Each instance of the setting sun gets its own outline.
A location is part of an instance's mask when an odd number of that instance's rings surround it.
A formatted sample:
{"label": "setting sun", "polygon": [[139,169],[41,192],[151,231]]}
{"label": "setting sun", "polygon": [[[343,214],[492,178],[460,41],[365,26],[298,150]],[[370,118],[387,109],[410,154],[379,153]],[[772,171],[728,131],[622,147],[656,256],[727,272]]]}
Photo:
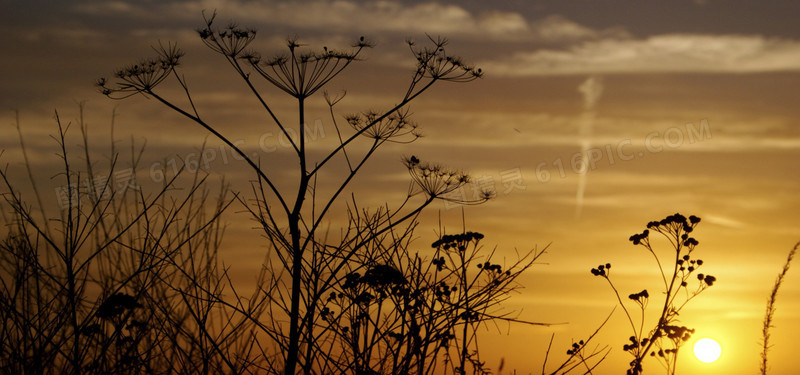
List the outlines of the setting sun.
{"label": "setting sun", "polygon": [[715,361],[720,357],[721,353],[721,348],[720,344],[716,341],[710,338],[702,338],[695,343],[694,348],[694,353],[697,359],[702,362],[707,363],[711,363]]}

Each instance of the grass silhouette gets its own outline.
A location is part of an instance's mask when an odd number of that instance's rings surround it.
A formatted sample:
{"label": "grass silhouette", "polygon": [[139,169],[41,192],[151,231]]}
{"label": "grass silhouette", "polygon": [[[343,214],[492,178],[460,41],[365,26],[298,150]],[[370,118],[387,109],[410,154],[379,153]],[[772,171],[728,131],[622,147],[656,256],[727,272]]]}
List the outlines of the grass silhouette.
{"label": "grass silhouette", "polygon": [[766,375],[768,372],[768,353],[770,349],[770,331],[773,327],[774,314],[776,310],[777,297],[778,291],[789,269],[800,244],[798,242],[790,251],[782,270],[778,275],[767,301],[765,316],[763,321],[762,330],[762,346],[760,368],[761,375]]}
{"label": "grass silhouette", "polygon": [[[56,112],[58,132],[55,138],[63,170],[58,176],[63,183],[63,200],[52,215],[42,205],[35,209],[24,200],[17,181],[4,170],[0,171],[4,187],[3,196],[10,211],[3,216],[6,228],[0,246],[0,295],[2,302],[0,306],[0,372],[8,374],[32,373],[36,374],[139,373],[181,368],[180,359],[200,359],[188,352],[204,347],[199,343],[185,345],[197,337],[198,320],[181,313],[186,307],[180,297],[187,295],[179,289],[189,287],[183,275],[198,270],[191,264],[204,264],[203,273],[213,273],[222,227],[218,217],[231,202],[224,185],[216,203],[207,194],[204,178],[196,178],[181,186],[187,190],[183,196],[174,192],[179,186],[178,175],[166,179],[152,194],[127,183],[121,186],[112,177],[117,166],[118,155],[109,158],[109,175],[94,174],[92,166],[98,167],[90,157],[82,108],[78,123],[83,141],[83,157],[75,157],[66,144],[68,125],[64,125]],[[136,170],[141,151],[132,155],[130,163]],[[42,202],[37,189],[33,189],[36,202]],[[190,373],[196,369],[184,367],[181,372]],[[29,174],[31,184],[36,185],[33,174]]]}

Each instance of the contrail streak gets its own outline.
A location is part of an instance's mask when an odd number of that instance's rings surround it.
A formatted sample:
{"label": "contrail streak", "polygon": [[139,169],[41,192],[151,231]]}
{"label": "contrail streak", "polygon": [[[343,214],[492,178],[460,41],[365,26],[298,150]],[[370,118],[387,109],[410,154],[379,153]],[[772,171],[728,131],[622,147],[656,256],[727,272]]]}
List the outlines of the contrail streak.
{"label": "contrail streak", "polygon": [[593,126],[595,115],[594,109],[603,92],[603,88],[602,77],[591,76],[578,86],[578,90],[583,96],[584,104],[584,108],[579,125],[579,141],[581,149],[581,168],[579,171],[579,177],[578,186],[576,194],[576,208],[575,215],[576,219],[580,218],[582,211],[587,182],[587,175],[589,171],[588,158],[587,153],[590,147],[593,133]]}

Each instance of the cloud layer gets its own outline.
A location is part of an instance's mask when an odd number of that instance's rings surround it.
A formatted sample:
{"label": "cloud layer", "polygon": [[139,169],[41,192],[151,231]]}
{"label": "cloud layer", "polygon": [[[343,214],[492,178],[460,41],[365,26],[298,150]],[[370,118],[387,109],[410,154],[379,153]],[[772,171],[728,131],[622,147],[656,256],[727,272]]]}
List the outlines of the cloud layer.
{"label": "cloud layer", "polygon": [[488,70],[500,75],[513,76],[564,75],[575,74],[627,74],[650,73],[752,73],[800,70],[800,42],[794,40],[771,38],[758,35],[710,35],[688,34],[666,34],[653,36],[643,39],[631,39],[607,38],[582,43],[562,49],[542,49],[516,53],[507,58],[482,63]]}
{"label": "cloud layer", "polygon": [[152,20],[154,16],[167,19],[196,20],[199,11],[204,10],[209,13],[215,10],[225,19],[232,19],[238,22],[290,27],[295,30],[316,30],[329,32],[361,30],[377,33],[393,32],[407,34],[408,32],[468,36],[484,40],[558,42],[591,39],[604,35],[625,35],[621,29],[597,30],[581,25],[558,15],[551,15],[535,21],[528,21],[522,13],[491,10],[472,12],[459,5],[430,2],[411,5],[395,1],[358,2],[354,1],[306,1],[288,2],[266,1],[262,2],[240,1],[206,0],[157,3],[139,3],[127,1],[113,1],[76,5],[73,9],[82,14],[131,17]]}
{"label": "cloud layer", "polygon": [[353,0],[331,1],[298,1],[294,2],[266,1],[261,2],[212,0],[147,3],[117,0],[105,2],[75,4],[72,9],[79,14],[142,21],[139,23],[156,23],[160,20],[172,23],[197,23],[200,11],[211,12],[216,10],[223,21],[232,20],[257,27],[265,32],[278,29],[301,33],[324,34],[328,40],[355,33],[372,35],[397,34],[404,36],[426,34],[468,38],[483,45],[482,53],[489,54],[479,65],[492,74],[503,76],[536,76],[594,74],[691,73],[753,73],[800,70],[800,40],[753,34],[727,34],[667,33],[636,37],[621,26],[593,27],[581,24],[561,15],[552,14],[534,19],[520,12],[492,10],[471,10],[461,5],[432,2],[409,4],[397,1],[360,2]]}

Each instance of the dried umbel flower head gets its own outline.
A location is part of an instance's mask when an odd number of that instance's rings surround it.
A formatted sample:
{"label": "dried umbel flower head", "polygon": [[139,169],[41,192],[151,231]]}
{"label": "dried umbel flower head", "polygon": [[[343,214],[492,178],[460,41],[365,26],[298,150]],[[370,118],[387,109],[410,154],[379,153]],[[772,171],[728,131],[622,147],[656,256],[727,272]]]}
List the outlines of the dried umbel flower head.
{"label": "dried umbel flower head", "polygon": [[649,295],[648,291],[645,289],[638,293],[629,294],[628,298],[634,301],[638,304],[643,308],[647,308],[646,307],[649,300]]}
{"label": "dried umbel flower head", "polygon": [[[376,140],[390,141],[400,143],[409,143],[421,137],[416,124],[409,119],[408,110],[399,110],[384,116],[376,111],[370,111],[357,114],[346,115],[345,118],[348,124],[363,135]],[[396,139],[406,135],[411,135],[411,139],[402,141]]]}
{"label": "dried umbel flower head", "polygon": [[362,36],[353,46],[353,50],[345,51],[336,50],[323,47],[321,51],[300,51],[302,45],[295,39],[287,39],[288,54],[280,54],[268,59],[263,59],[257,52],[249,52],[243,53],[238,57],[244,60],[260,75],[270,83],[296,98],[305,98],[311,96],[347,67],[351,62],[355,61],[364,48],[369,48],[373,45]]}
{"label": "dried umbel flower head", "polygon": [[440,166],[421,162],[418,158],[413,155],[402,160],[408,169],[413,181],[412,189],[409,191],[409,195],[413,195],[421,193],[433,198],[437,198],[460,203],[473,203],[473,202],[446,197],[446,195],[465,185],[469,182],[469,177],[464,173],[444,168]]}
{"label": "dried umbel flower head", "polygon": [[679,255],[685,251],[684,260],[689,261],[688,257],[699,243],[696,239],[690,236],[694,229],[701,220],[699,217],[693,215],[688,217],[677,213],[658,221],[652,221],[647,224],[647,228],[640,234],[634,234],[629,239],[635,245],[641,244],[651,251],[649,239],[649,234],[651,230],[662,235],[675,245],[675,250]]}
{"label": "dried umbel flower head", "polygon": [[386,286],[407,284],[408,282],[406,278],[400,270],[390,265],[379,264],[374,266],[365,272],[364,276],[360,278],[360,282],[361,282],[376,288]]}
{"label": "dried umbel flower head", "polygon": [[135,297],[124,293],[115,293],[106,298],[97,309],[96,316],[103,319],[108,319],[122,314],[127,310],[132,310],[143,306],[139,303],[138,303]]}
{"label": "dried umbel flower head", "polygon": [[158,55],[153,58],[143,60],[138,63],[127,66],[116,71],[114,75],[116,79],[113,86],[110,86],[109,80],[105,78],[99,78],[96,84],[104,95],[116,99],[121,99],[139,93],[150,93],[155,87],[169,76],[179,64],[179,60],[183,56],[183,52],[174,44],[170,44],[165,45],[160,45],[154,48]]}
{"label": "dried umbel flower head", "polygon": [[454,249],[463,252],[469,244],[473,244],[476,246],[485,236],[481,233],[468,231],[463,233],[449,235],[445,234],[439,239],[432,243],[431,247],[444,250]]}
{"label": "dried umbel flower head", "polygon": [[208,47],[217,52],[231,58],[235,58],[242,54],[246,48],[254,39],[256,35],[256,30],[249,28],[243,28],[233,23],[222,29],[214,28],[213,23],[217,13],[215,13],[209,18],[203,17],[206,23],[205,27],[197,30],[199,35],[202,40]]}
{"label": "dried umbel flower head", "polygon": [[566,354],[571,356],[573,355],[577,355],[583,347],[584,347],[585,343],[582,339],[580,341],[576,343],[572,343],[571,347],[566,352]]}
{"label": "dried umbel flower head", "polygon": [[632,235],[629,239],[634,245],[638,245],[649,239],[649,230],[645,229],[642,233]]}
{"label": "dried umbel flower head", "polygon": [[445,48],[448,43],[447,39],[441,38],[433,38],[428,35],[431,45],[420,47],[413,41],[409,40],[407,43],[417,61],[417,68],[416,75],[420,78],[429,78],[435,80],[442,80],[456,82],[468,82],[480,78],[483,74],[482,70],[471,66],[464,63],[460,57],[448,55]]}
{"label": "dried umbel flower head", "polygon": [[687,327],[683,326],[671,325],[666,325],[662,327],[661,336],[665,336],[671,340],[676,342],[681,341],[685,342],[689,340],[691,336],[695,331],[695,329],[691,329]]}
{"label": "dried umbel flower head", "polygon": [[659,221],[652,221],[647,224],[647,229],[652,229],[661,233],[671,233],[679,236],[683,233],[691,233],[696,225],[700,222],[700,218],[693,215],[688,218],[677,212],[676,214],[667,216],[667,217]]}
{"label": "dried umbel flower head", "polygon": [[595,276],[597,276],[608,277],[610,270],[611,266],[610,262],[605,264],[600,264],[597,268],[593,268],[591,269],[591,273]]}

